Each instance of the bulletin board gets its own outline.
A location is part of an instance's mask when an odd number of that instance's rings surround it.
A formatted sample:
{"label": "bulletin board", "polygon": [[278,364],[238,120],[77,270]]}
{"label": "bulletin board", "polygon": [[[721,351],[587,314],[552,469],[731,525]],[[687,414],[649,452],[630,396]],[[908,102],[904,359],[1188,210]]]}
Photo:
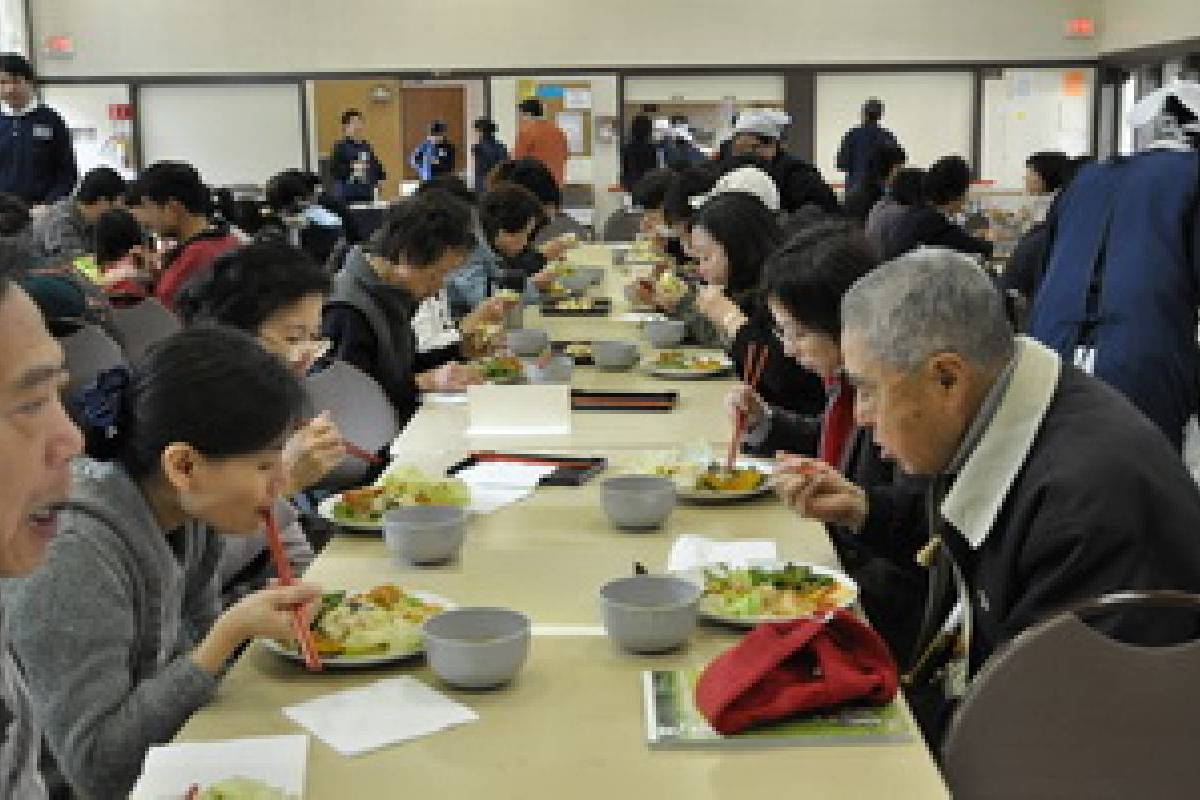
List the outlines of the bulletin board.
{"label": "bulletin board", "polygon": [[556,123],[567,134],[571,158],[591,158],[593,154],[593,112],[592,89],[590,82],[545,82],[529,79],[522,79],[517,82],[517,102],[530,98],[538,98],[542,103],[546,118]]}

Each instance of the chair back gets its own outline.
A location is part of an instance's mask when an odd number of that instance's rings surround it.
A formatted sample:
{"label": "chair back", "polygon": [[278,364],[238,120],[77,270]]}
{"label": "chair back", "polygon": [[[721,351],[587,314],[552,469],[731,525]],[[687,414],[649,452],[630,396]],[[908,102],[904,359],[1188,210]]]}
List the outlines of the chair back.
{"label": "chair back", "polygon": [[[372,453],[380,451],[390,444],[400,430],[396,413],[384,392],[375,380],[355,367],[343,361],[333,361],[328,367],[307,377],[305,382],[309,400],[314,413],[329,411],[345,440]],[[334,491],[361,486],[370,474],[371,466],[360,459],[349,456],[319,483],[318,488]]]}
{"label": "chair back", "polygon": [[135,304],[116,308],[113,312],[113,324],[120,338],[130,363],[138,363],[146,351],[150,346],[180,330],[181,324],[177,317],[155,298],[147,298]]}
{"label": "chair back", "polygon": [[73,398],[102,371],[128,364],[126,356],[119,344],[99,327],[89,323],[83,323],[72,333],[61,340],[68,372],[67,397]]}

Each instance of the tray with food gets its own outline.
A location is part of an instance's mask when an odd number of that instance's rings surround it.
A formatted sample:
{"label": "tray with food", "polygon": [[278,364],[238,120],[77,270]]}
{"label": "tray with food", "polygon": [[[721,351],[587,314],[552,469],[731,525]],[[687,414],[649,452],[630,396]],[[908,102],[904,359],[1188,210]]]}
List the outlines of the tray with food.
{"label": "tray with food", "polygon": [[487,382],[495,384],[515,384],[525,382],[524,366],[521,360],[515,356],[509,355],[499,355],[480,360],[477,365],[483,377]]}
{"label": "tray with food", "polygon": [[718,352],[693,352],[678,350],[665,350],[658,352],[642,363],[644,368],[652,376],[676,379],[701,379],[720,376],[733,369],[733,362],[726,354]]}
{"label": "tray with food", "polygon": [[[455,606],[452,602],[435,594],[411,589],[407,590],[389,582],[362,592],[344,590],[324,593],[310,625],[323,666],[331,668],[356,668],[382,665],[423,653],[424,645],[422,626],[425,621]],[[264,639],[263,646],[282,657],[300,664],[305,662],[295,643]]]}
{"label": "tray with food", "polygon": [[569,298],[549,301],[542,304],[541,309],[543,316],[604,316],[610,313],[612,305],[610,298],[581,297]]}

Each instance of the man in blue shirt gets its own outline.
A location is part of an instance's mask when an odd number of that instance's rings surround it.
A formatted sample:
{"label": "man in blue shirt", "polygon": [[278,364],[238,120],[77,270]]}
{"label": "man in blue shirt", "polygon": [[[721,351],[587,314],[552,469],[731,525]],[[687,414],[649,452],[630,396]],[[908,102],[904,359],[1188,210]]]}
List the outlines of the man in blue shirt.
{"label": "man in blue shirt", "polygon": [[72,140],[67,126],[57,113],[39,102],[35,95],[35,77],[30,61],[17,53],[0,54],[0,191],[16,195],[32,205],[43,205],[69,196],[78,177]]}
{"label": "man in blue shirt", "polygon": [[853,128],[845,134],[839,149],[836,161],[836,168],[846,174],[846,191],[851,191],[869,176],[871,160],[874,153],[886,145],[899,146],[893,133],[879,125],[885,109],[879,98],[869,98],[863,106],[862,111],[863,124]]}
{"label": "man in blue shirt", "polygon": [[369,143],[363,137],[365,123],[362,113],[356,109],[348,109],[342,116],[344,137],[334,144],[330,157],[330,169],[334,182],[334,194],[337,200],[348,203],[374,201],[376,186],[387,177],[384,169]]}

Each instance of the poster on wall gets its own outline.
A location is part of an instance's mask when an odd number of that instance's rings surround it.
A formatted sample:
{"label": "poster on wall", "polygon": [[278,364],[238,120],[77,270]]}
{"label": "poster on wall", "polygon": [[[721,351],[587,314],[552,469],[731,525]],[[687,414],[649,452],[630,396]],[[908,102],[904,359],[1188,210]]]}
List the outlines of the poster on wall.
{"label": "poster on wall", "polygon": [[617,142],[619,138],[619,121],[617,117],[612,115],[597,115],[594,119],[596,142],[603,144],[611,144]]}
{"label": "poster on wall", "polygon": [[565,88],[563,95],[563,101],[564,109],[571,110],[590,110],[592,106],[592,94],[590,89],[574,88]]}

